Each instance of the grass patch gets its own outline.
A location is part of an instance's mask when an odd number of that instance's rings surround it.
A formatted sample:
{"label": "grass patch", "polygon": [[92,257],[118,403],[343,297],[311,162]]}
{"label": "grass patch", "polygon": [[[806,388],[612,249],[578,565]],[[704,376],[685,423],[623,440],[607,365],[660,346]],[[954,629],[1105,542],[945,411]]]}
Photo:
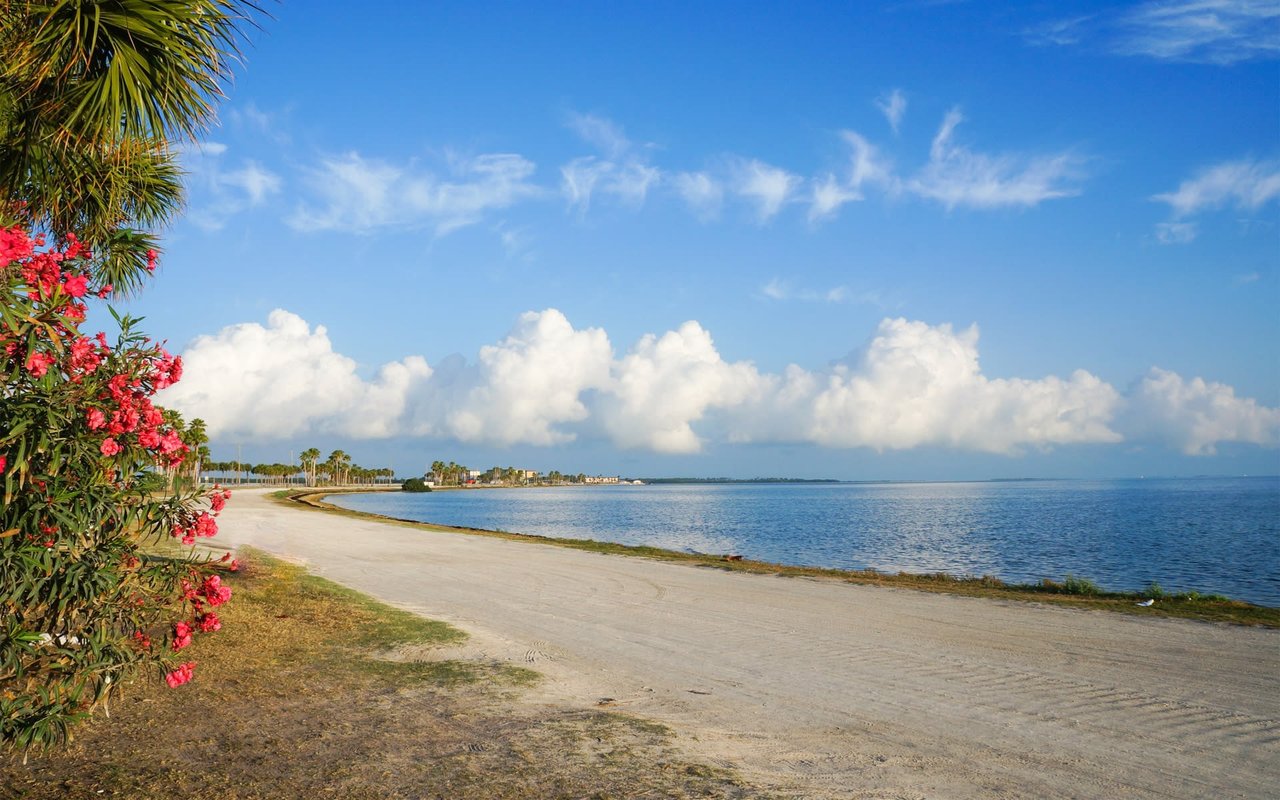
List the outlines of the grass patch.
{"label": "grass patch", "polygon": [[[1218,595],[1193,592],[1153,597],[1148,592],[1112,592],[1101,589],[1090,579],[1069,575],[1061,582],[1046,579],[1038,584],[1009,584],[994,576],[958,576],[945,573],[890,573],[873,570],[846,570],[789,566],[720,555],[693,554],[650,547],[447,526],[349,510],[324,501],[323,497],[347,491],[295,489],[272,493],[270,497],[294,507],[355,518],[372,519],[416,529],[467,534],[552,545],[596,553],[631,556],[714,569],[797,578],[812,578],[1005,600],[1053,604],[1147,616],[1160,616],[1280,628],[1280,608],[1259,606]],[[1151,607],[1141,607],[1136,604],[1144,599],[1157,599]]]}
{"label": "grass patch", "polygon": [[74,741],[64,750],[29,754],[0,751],[0,797],[33,800],[111,797],[156,800],[184,797],[261,798],[338,797],[359,800],[394,797],[514,800],[535,797],[761,797],[729,773],[692,763],[678,752],[667,729],[610,712],[549,709],[540,704],[521,705],[511,696],[540,678],[537,672],[505,663],[449,658],[449,648],[466,640],[463,631],[375,601],[261,553],[245,549],[239,553],[244,569],[225,578],[235,595],[220,611],[222,632],[202,636],[184,653],[197,662],[195,681],[175,691],[145,680],[126,686],[112,704],[110,719],[101,714],[77,729]]}

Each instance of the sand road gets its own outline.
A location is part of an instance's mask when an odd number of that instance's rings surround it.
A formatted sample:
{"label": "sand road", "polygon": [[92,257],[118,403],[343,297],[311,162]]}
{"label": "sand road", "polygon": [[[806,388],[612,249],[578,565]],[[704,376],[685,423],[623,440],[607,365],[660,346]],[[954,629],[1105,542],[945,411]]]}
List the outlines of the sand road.
{"label": "sand road", "polygon": [[313,572],[395,604],[456,624],[473,635],[459,656],[528,662],[548,677],[534,701],[588,708],[609,697],[611,707],[668,723],[695,754],[741,770],[746,776],[804,797],[902,797],[1259,798],[1280,796],[1280,631],[1082,611],[818,581],[742,574],[451,533],[437,533],[283,507],[250,490],[238,492],[221,517],[220,545],[247,544],[306,563]]}

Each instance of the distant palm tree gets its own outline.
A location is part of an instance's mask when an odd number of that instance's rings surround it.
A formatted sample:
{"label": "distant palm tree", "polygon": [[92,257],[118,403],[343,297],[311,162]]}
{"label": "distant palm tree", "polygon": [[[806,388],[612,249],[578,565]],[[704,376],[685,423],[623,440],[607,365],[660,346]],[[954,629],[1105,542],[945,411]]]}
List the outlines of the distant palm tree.
{"label": "distant palm tree", "polygon": [[318,449],[312,447],[302,452],[300,456],[304,468],[309,466],[309,472],[307,486],[314,486],[316,482],[316,462],[321,454]]}

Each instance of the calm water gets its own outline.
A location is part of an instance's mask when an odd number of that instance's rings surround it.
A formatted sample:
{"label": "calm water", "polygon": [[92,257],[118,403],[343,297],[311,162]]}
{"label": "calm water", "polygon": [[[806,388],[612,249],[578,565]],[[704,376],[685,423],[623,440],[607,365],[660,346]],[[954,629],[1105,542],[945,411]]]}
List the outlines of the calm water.
{"label": "calm water", "polygon": [[330,501],[347,508],[436,523],[711,553],[738,553],[754,559],[795,565],[997,576],[1015,582],[1061,579],[1067,573],[1088,577],[1109,590],[1141,589],[1154,579],[1167,591],[1197,590],[1280,607],[1280,478],[1239,478],[991,483],[814,485],[672,485],[459,491],[334,496]]}

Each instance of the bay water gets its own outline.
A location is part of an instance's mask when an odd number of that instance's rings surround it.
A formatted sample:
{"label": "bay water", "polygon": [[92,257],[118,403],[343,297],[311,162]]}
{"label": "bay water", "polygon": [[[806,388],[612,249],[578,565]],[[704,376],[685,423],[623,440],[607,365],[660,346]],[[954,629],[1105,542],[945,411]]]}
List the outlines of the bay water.
{"label": "bay water", "polygon": [[1139,590],[1156,580],[1167,593],[1195,590],[1280,607],[1280,477],[1087,480],[1062,480],[951,483],[729,484],[671,484],[499,489],[334,495],[329,502],[354,510],[440,524],[655,547],[711,554],[739,554],[748,558],[790,565],[998,577],[1009,582],[1036,582],[1074,574],[1112,590]]}

